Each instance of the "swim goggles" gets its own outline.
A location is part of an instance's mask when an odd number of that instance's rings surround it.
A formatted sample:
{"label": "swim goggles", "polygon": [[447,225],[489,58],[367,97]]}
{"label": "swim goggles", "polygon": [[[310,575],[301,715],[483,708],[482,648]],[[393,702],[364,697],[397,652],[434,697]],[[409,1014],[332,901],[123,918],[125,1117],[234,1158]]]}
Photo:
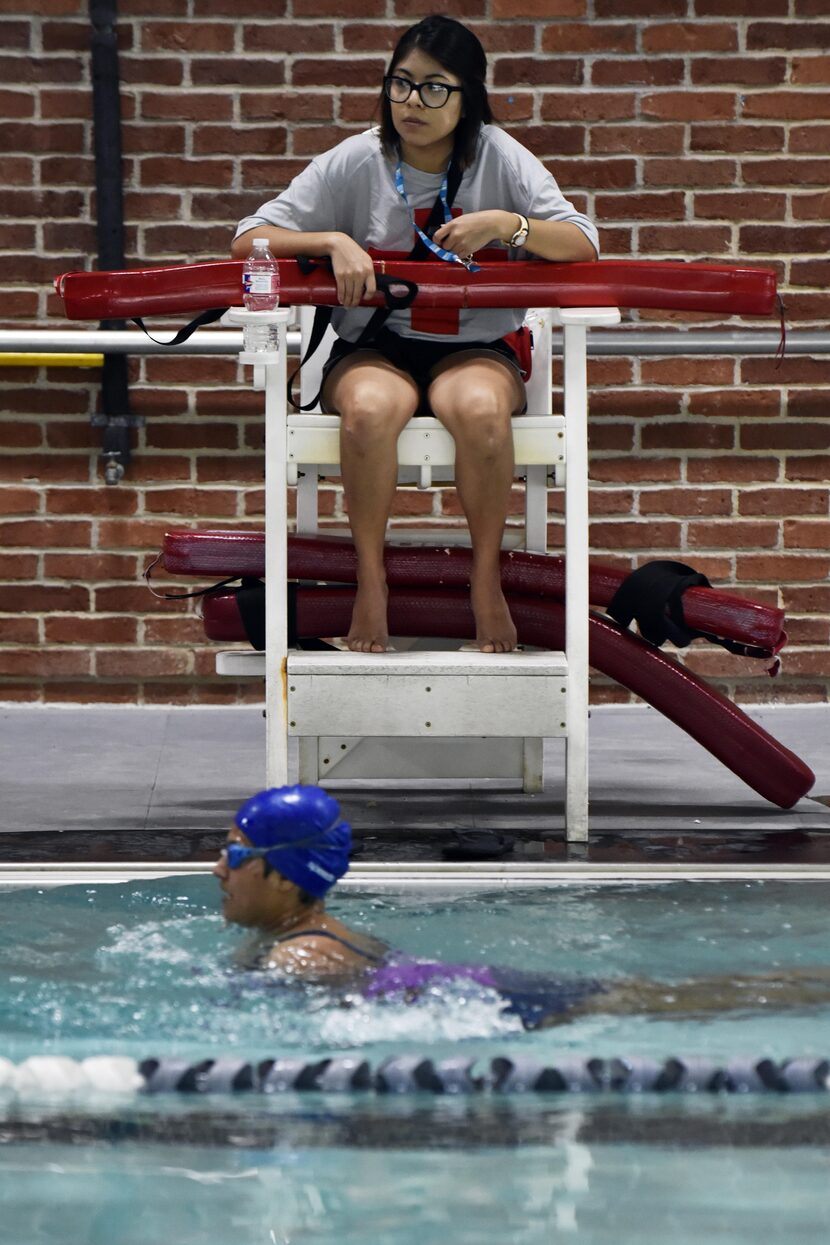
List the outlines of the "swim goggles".
{"label": "swim goggles", "polygon": [[[227,844],[220,849],[220,858],[224,860],[230,870],[235,870],[242,866],[248,859],[265,858],[272,853],[320,843],[326,831],[308,837],[266,847],[257,848],[234,842]],[[324,844],[321,850],[328,846]]]}

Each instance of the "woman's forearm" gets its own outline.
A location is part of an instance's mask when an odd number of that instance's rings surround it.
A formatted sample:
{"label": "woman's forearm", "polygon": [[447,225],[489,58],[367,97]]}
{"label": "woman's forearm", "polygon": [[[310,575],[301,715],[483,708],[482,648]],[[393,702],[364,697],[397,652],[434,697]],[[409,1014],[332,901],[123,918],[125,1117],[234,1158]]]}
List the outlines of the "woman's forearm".
{"label": "woman's forearm", "polygon": [[261,225],[251,229],[234,239],[231,249],[231,258],[236,259],[246,259],[251,250],[253,239],[258,236],[268,238],[270,252],[277,258],[292,258],[298,255],[306,255],[316,257],[331,255],[337,235],[331,231],[307,233],[270,225]]}
{"label": "woman's forearm", "polygon": [[571,223],[545,220],[529,219],[529,232],[525,244],[525,249],[542,259],[567,262],[584,262],[597,260],[597,254],[593,245],[587,236],[578,226]]}

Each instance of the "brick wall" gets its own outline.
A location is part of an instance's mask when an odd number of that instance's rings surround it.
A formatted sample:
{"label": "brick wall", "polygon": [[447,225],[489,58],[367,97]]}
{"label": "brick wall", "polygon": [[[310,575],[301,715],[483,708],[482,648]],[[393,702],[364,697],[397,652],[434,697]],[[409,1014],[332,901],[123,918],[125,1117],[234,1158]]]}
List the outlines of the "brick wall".
{"label": "brick wall", "polygon": [[[759,261],[777,267],[786,296],[790,328],[827,328],[830,226],[830,20],[826,0],[459,0],[452,13],[475,26],[490,53],[496,115],[551,166],[565,191],[600,225],[605,256]],[[98,400],[97,373],[71,368],[3,369],[0,492],[0,698],[21,700],[216,701],[259,697],[259,689],[216,680],[194,608],[152,600],[139,576],[168,526],[256,524],[262,515],[260,406],[230,358],[145,358],[131,361],[133,408],[146,417],[127,479],[114,489],[101,482],[98,432],[89,425]],[[593,545],[598,558],[633,565],[653,555],[687,558],[719,584],[787,607],[791,640],[783,678],[770,682],[756,664],[700,649],[690,660],[742,700],[826,700],[830,683],[830,545],[828,538],[830,411],[826,399],[827,358],[792,356],[779,368],[768,358],[601,358],[591,363]],[[316,152],[370,123],[378,79],[397,34],[432,6],[400,0],[123,0],[119,17],[128,256],[138,264],[224,257],[235,221],[285,184]],[[0,0],[0,119],[6,153],[0,166],[0,310],[3,328],[64,323],[50,285],[56,273],[94,263],[95,237],[87,5],[81,0],[41,0],[34,19],[17,0]],[[398,523],[459,523],[453,493],[399,493]],[[324,497],[330,523],[344,527],[341,497],[334,487]],[[620,691],[597,680],[597,698],[621,698]],[[557,539],[560,498],[551,495],[552,535]],[[674,318],[643,314],[630,319],[673,324]]]}

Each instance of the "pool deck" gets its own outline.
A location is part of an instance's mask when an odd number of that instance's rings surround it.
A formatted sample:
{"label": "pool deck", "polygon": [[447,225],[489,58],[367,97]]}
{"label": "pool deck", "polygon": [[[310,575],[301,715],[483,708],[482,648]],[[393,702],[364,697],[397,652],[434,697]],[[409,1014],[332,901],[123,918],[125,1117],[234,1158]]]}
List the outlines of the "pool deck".
{"label": "pool deck", "polygon": [[[590,844],[568,846],[564,838],[562,742],[546,744],[547,789],[540,795],[527,795],[503,781],[475,789],[435,782],[404,790],[397,783],[342,787],[336,792],[355,831],[355,858],[361,862],[440,862],[448,848],[484,848],[481,859],[548,862],[579,860],[621,865],[654,863],[830,866],[830,704],[751,708],[751,715],[816,771],[816,783],[809,796],[787,811],[767,803],[676,727],[646,706],[603,706],[592,710],[590,766]],[[207,861],[214,857],[236,806],[264,781],[264,723],[259,708],[48,706],[20,706],[0,705],[3,745],[0,756],[3,803],[3,860],[8,863],[80,861]]]}

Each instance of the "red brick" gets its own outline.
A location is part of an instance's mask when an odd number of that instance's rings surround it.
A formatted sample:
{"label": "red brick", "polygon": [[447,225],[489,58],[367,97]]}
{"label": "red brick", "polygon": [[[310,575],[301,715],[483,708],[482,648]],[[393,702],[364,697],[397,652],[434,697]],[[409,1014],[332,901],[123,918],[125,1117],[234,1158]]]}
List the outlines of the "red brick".
{"label": "red brick", "polygon": [[[37,619],[25,619],[10,617],[4,618],[0,616],[0,643],[7,644],[19,644],[34,645],[39,642],[39,625]],[[5,689],[2,694],[2,699],[6,699]]]}
{"label": "red brick", "polygon": [[687,16],[687,0],[596,0],[595,9],[596,18],[618,20],[625,18],[642,18],[648,20],[663,18],[681,18]]}
{"label": "red brick", "polygon": [[229,125],[217,126],[201,125],[195,131],[193,143],[193,152],[194,156],[213,155],[222,155],[232,150],[240,154],[283,155],[287,147],[287,130],[283,127],[271,124],[258,126],[245,130]]}
{"label": "red brick", "polygon": [[830,209],[830,191],[823,191],[818,193],[799,195],[795,193],[792,197],[792,211],[795,219],[805,219],[826,220]]}
{"label": "red brick", "polygon": [[332,97],[320,98],[320,93],[316,91],[303,92],[263,90],[251,93],[243,92],[239,95],[240,105],[240,116],[243,123],[268,120],[285,121],[292,123],[309,122],[321,123],[334,118],[334,101]]}
{"label": "red brick", "polygon": [[724,159],[712,159],[704,160],[689,158],[682,161],[655,158],[644,160],[643,182],[644,186],[681,184],[684,188],[694,188],[700,186],[733,186],[736,178],[737,166],[735,161]]}
{"label": "red brick", "polygon": [[87,588],[76,585],[72,587],[45,586],[38,584],[28,584],[3,589],[3,607],[5,612],[12,613],[80,612],[90,610],[90,594]]}
{"label": "red brick", "polygon": [[830,558],[804,555],[800,556],[789,554],[765,554],[761,555],[739,554],[737,561],[737,573],[739,579],[746,582],[755,581],[783,584],[824,580],[830,572]]}
{"label": "red brick", "polygon": [[830,179],[830,160],[798,159],[745,159],[741,161],[741,169],[744,181],[749,185],[762,185],[765,189],[777,186],[797,186],[818,185],[824,187]]}
{"label": "red brick", "polygon": [[296,25],[261,23],[253,25],[242,25],[242,35],[245,52],[289,54],[302,53],[307,54],[333,52],[335,48],[335,29],[333,23],[320,23]]}
{"label": "red brick", "polygon": [[140,27],[142,52],[174,52],[187,54],[232,52],[234,48],[234,27],[231,23],[205,21],[200,17],[200,21],[184,22],[143,22]]}
{"label": "red brick", "polygon": [[670,254],[685,254],[700,257],[708,257],[729,255],[731,248],[731,226],[725,226],[682,224],[642,226],[639,235],[641,251],[645,254],[660,252]]}
{"label": "red brick", "polygon": [[590,474],[592,481],[614,483],[639,483],[680,481],[681,464],[679,459],[639,457],[632,456],[605,459],[595,458],[591,461]]}
{"label": "red brick", "polygon": [[830,614],[830,586],[792,587],[784,583],[782,590],[782,603],[788,616],[792,613],[803,613]]}
{"label": "red brick", "polygon": [[587,16],[587,7],[586,0],[492,0],[491,8],[493,17],[512,20],[518,17],[527,17],[544,20],[549,22],[556,18],[583,18]]}
{"label": "red brick", "polygon": [[608,389],[591,394],[591,416],[611,415],[615,416],[624,415],[645,419],[663,415],[679,414],[681,409],[681,397],[678,393],[628,387],[621,390]]}
{"label": "red brick", "polygon": [[741,490],[738,498],[739,512],[743,515],[780,515],[811,514],[828,515],[828,489],[776,488]]}
{"label": "red brick", "polygon": [[673,220],[682,219],[684,212],[684,194],[680,191],[651,192],[608,195],[600,193],[596,196],[596,218],[601,222],[608,220],[642,220],[665,219]]}
{"label": "red brick", "polygon": [[565,158],[556,160],[555,165],[557,180],[565,192],[570,194],[571,188],[612,190],[617,189],[628,189],[636,185],[637,175],[636,162],[632,159],[608,159],[600,162],[594,159]]}
{"label": "red brick", "polygon": [[779,384],[801,383],[819,386],[826,384],[827,376],[827,367],[825,359],[794,355],[785,357],[779,367],[772,358],[754,357],[741,359],[740,374],[743,383]]}
{"label": "red brick", "polygon": [[134,648],[120,649],[99,649],[96,654],[96,673],[101,677],[125,678],[136,677],[172,676],[188,674],[191,664],[191,653],[165,649],[151,649],[143,646],[139,651]]}
{"label": "red brick", "polygon": [[591,522],[590,527],[591,546],[595,549],[606,548],[617,549],[675,549],[680,545],[681,529],[680,523],[670,522],[658,522],[651,519],[643,521],[629,520]]}
{"label": "red brick", "polygon": [[811,51],[830,46],[830,28],[826,22],[807,23],[789,22],[751,22],[747,27],[746,44],[748,51],[759,50],[766,51],[772,48],[792,49],[805,48]]}
{"label": "red brick", "polygon": [[15,554],[10,554],[4,552],[0,554],[0,579],[7,580],[30,580],[36,578],[38,573],[38,557],[37,553]]}
{"label": "red brick", "polygon": [[816,125],[809,126],[790,126],[789,149],[795,154],[803,154],[807,152],[817,152],[823,157],[830,146],[830,126]]}
{"label": "red brick", "polygon": [[787,631],[790,647],[802,645],[822,645],[826,647],[830,644],[830,623],[824,620],[808,619],[798,619],[787,617]]}
{"label": "red brick", "polygon": [[122,80],[127,86],[132,84],[162,86],[180,86],[184,79],[184,58],[138,57],[121,56],[119,62]]}
{"label": "red brick", "polygon": [[191,356],[180,355],[160,356],[149,356],[144,360],[145,380],[150,383],[171,385],[178,383],[193,385],[234,384],[237,376],[237,364],[235,359],[230,357],[204,356],[195,359]]}
{"label": "red brick", "polygon": [[34,481],[64,483],[76,480],[87,480],[89,476],[89,456],[75,456],[45,453],[38,455],[10,455],[0,456],[0,481],[9,480],[14,483]]}
{"label": "red brick", "polygon": [[791,62],[791,79],[792,83],[799,86],[812,85],[825,87],[830,79],[830,56],[811,56],[793,56]]}
{"label": "red brick", "polygon": [[664,23],[644,26],[642,38],[643,51],[648,54],[691,52],[726,52],[738,50],[737,28],[731,23],[704,23],[696,21]]}
{"label": "red brick", "polygon": [[17,120],[34,117],[34,96],[29,92],[13,90],[0,89],[0,117]]}
{"label": "red brick", "polygon": [[14,676],[37,676],[47,678],[54,675],[65,676],[88,675],[91,671],[91,655],[86,649],[46,649],[39,646],[36,651],[25,649],[10,649],[0,650],[0,674]]}
{"label": "red brick", "polygon": [[385,69],[385,63],[377,58],[365,57],[355,57],[345,60],[341,57],[304,59],[298,57],[294,62],[292,72],[292,80],[295,87],[312,86],[330,86],[368,88],[380,82]]}
{"label": "red brick", "polygon": [[729,92],[701,91],[687,91],[681,90],[646,94],[641,101],[641,114],[645,119],[654,118],[658,120],[679,121],[686,122],[700,120],[704,121],[727,120],[734,118],[736,98],[734,94]]}
{"label": "red brick", "polygon": [[715,488],[706,490],[686,488],[681,490],[675,489],[644,489],[640,491],[639,511],[641,515],[663,514],[679,516],[718,515],[730,515],[732,511],[732,490]]}
{"label": "red brick", "polygon": [[695,58],[691,63],[691,79],[693,84],[704,86],[734,85],[738,87],[767,86],[777,83],[784,84],[787,73],[787,59],[783,57],[718,57]]}
{"label": "red brick", "polygon": [[54,703],[80,702],[85,703],[132,703],[137,700],[139,687],[133,684],[105,684],[102,680],[96,679],[88,682],[64,682],[47,683],[43,689],[43,698],[45,702]]}
{"label": "red brick", "polygon": [[292,132],[293,151],[294,155],[303,155],[311,157],[334,146],[352,135],[360,132],[359,128],[349,129],[339,126],[331,125],[327,126],[307,126],[295,127]]}
{"label": "red brick", "polygon": [[792,260],[790,268],[790,285],[795,286],[803,285],[824,287],[830,284],[830,259],[810,259],[804,261]]}
{"label": "red brick", "polygon": [[732,426],[709,423],[702,425],[688,422],[658,423],[644,426],[641,430],[641,442],[644,449],[728,450],[734,448],[735,442],[734,430]]}
{"label": "red brick", "polygon": [[[453,6],[453,13],[461,20],[468,18],[482,18],[485,14],[486,0],[456,0]],[[407,17],[417,20],[423,17],[424,11],[422,0],[395,0],[395,17]],[[554,7],[566,3],[574,3],[578,0],[553,0]],[[522,0],[522,3],[535,2],[535,0]],[[521,17],[525,14],[516,14]]]}
{"label": "red brick", "polygon": [[136,643],[138,636],[137,620],[123,616],[87,617],[55,616],[46,618],[44,622],[45,643],[94,645],[103,644],[131,644]]}
{"label": "red brick", "polygon": [[813,455],[803,458],[799,457],[787,458],[785,464],[785,479],[795,482],[806,481],[818,481],[825,482],[830,476],[830,456]]}
{"label": "red brick", "polygon": [[830,545],[830,522],[826,516],[822,519],[810,521],[800,520],[785,520],[784,525],[784,544],[786,548],[827,550]]}
{"label": "red brick", "polygon": [[51,86],[60,83],[80,83],[83,75],[83,60],[76,56],[61,57],[57,56],[1,56],[0,61],[0,82],[11,83],[46,83]]}
{"label": "red brick", "polygon": [[0,421],[0,446],[17,449],[30,448],[40,448],[43,441],[43,434],[42,425],[33,422],[13,421],[8,422]]}
{"label": "red brick", "polygon": [[710,151],[731,154],[737,152],[762,151],[783,151],[786,145],[786,132],[783,126],[768,126],[721,123],[707,124],[692,124],[689,148],[691,152]]}
{"label": "red brick", "polygon": [[51,514],[84,515],[89,514],[133,514],[137,507],[137,494],[134,490],[123,484],[116,488],[55,488],[46,490],[46,510]]}
{"label": "red brick", "polygon": [[[589,428],[589,447],[592,453],[611,451],[615,453],[634,450],[634,433],[631,425],[606,423],[598,423]],[[596,478],[603,479],[602,475],[598,474]]]}
{"label": "red brick", "polygon": [[601,92],[589,90],[581,92],[545,92],[542,97],[541,114],[543,120],[560,121],[593,121],[604,122],[634,120],[636,116],[637,96],[632,92]]}
{"label": "red brick", "polygon": [[433,508],[433,494],[428,491],[424,492],[406,489],[398,489],[395,494],[391,511],[392,515],[400,516],[423,515],[431,515]]}
{"label": "red brick", "polygon": [[201,619],[192,615],[173,618],[155,618],[146,620],[143,630],[145,643],[166,645],[181,644],[195,645],[204,642],[204,632]]}
{"label": "red brick", "polygon": [[64,421],[49,421],[45,426],[47,445],[50,449],[75,449],[96,448],[97,444],[96,432],[87,421],[80,422],[62,420]]}
{"label": "red brick", "polygon": [[0,523],[0,545],[19,547],[27,546],[39,548],[52,547],[83,547],[89,545],[93,528],[89,522],[39,519],[28,519]]}
{"label": "red brick", "polygon": [[644,126],[632,124],[628,125],[605,126],[595,125],[589,130],[591,151],[598,154],[608,153],[613,154],[631,153],[656,154],[682,154],[684,147],[684,127],[680,125],[654,125]]}
{"label": "red brick", "polygon": [[641,363],[641,376],[644,384],[669,384],[680,386],[731,384],[734,379],[735,362],[730,358],[674,356],[666,359],[643,359]]}
{"label": "red brick", "polygon": [[705,548],[717,550],[721,549],[774,548],[778,545],[780,533],[778,521],[771,521],[767,523],[731,520],[727,522],[689,522],[687,529],[687,542],[690,548]]}
{"label": "red brick", "polygon": [[718,192],[699,192],[694,195],[694,215],[698,217],[717,219],[725,219],[731,222],[750,219],[780,220],[786,212],[786,196],[782,194],[754,194],[738,191],[720,191]]}
{"label": "red brick", "polygon": [[6,487],[0,489],[0,515],[25,514],[36,514],[40,507],[40,493],[34,489]]}
{"label": "red brick", "polygon": [[160,548],[166,526],[163,520],[135,518],[127,519],[109,518],[99,520],[98,531],[98,544],[100,549],[128,549],[132,548],[140,550]]}
{"label": "red brick", "polygon": [[141,100],[141,115],[146,120],[167,120],[179,123],[186,121],[207,122],[230,122],[233,115],[233,101],[231,96],[208,93],[180,92],[168,92],[156,93],[144,91]]}
{"label": "red brick", "polygon": [[511,124],[523,120],[528,120],[532,117],[534,108],[534,95],[529,92],[510,92],[504,91],[489,93],[490,103],[497,123]]}
{"label": "red brick", "polygon": [[153,514],[186,515],[191,517],[204,519],[216,517],[235,517],[237,510],[237,491],[214,489],[180,489],[168,489],[148,490],[145,497],[145,508],[148,513]]}
{"label": "red brick", "polygon": [[830,413],[830,394],[825,390],[810,390],[806,391],[792,390],[788,392],[786,409],[788,417],[799,419],[811,419],[827,417]]}
{"label": "red brick", "polygon": [[[246,19],[258,16],[269,21],[285,16],[287,11],[287,0],[245,0],[244,15]],[[236,19],[240,18],[240,6],[238,0],[199,0],[198,14],[211,17],[230,17]],[[304,16],[309,6],[309,0],[302,0]],[[160,0],[160,11],[164,11]],[[185,2],[185,12],[187,7]]]}
{"label": "red brick", "polygon": [[740,430],[741,448],[752,449],[826,450],[830,448],[830,422],[823,424],[792,423],[780,421],[769,421],[762,424],[743,426]]}
{"label": "red brick", "polygon": [[185,126],[176,124],[160,125],[135,124],[137,125],[124,124],[122,128],[122,143],[125,154],[130,155],[152,154],[162,151],[167,155],[184,154],[187,136]]}
{"label": "red brick", "polygon": [[[599,88],[622,86],[669,86],[682,84],[684,74],[684,63],[682,59],[656,58],[636,58],[618,58],[607,60],[596,59],[592,68],[592,84]],[[669,119],[675,119],[678,114],[674,112]]]}
{"label": "red brick", "polygon": [[136,555],[112,553],[91,553],[81,552],[70,554],[46,553],[44,559],[44,577],[48,579],[67,579],[88,584],[94,581],[120,579],[134,580],[138,575],[139,571]]}
{"label": "red brick", "polygon": [[160,185],[171,185],[183,187],[221,185],[229,183],[232,175],[232,164],[231,160],[215,159],[180,159],[170,156],[146,157],[139,161],[141,183],[149,188],[155,188]]}
{"label": "red brick", "polygon": [[161,608],[161,602],[154,602],[145,586],[135,585],[96,587],[94,591],[95,601],[95,610],[99,613],[133,613],[143,615],[152,609]]}
{"label": "red brick", "polygon": [[830,100],[825,93],[810,91],[801,93],[791,90],[781,92],[759,93],[746,96],[743,105],[743,115],[747,117],[769,117],[788,121],[830,118]]}
{"label": "red brick", "polygon": [[634,23],[603,25],[593,22],[561,23],[546,25],[542,27],[542,50],[555,56],[566,54],[625,53],[634,54],[637,49],[637,28]]}
{"label": "red brick", "polygon": [[234,456],[231,463],[225,456],[208,457],[199,455],[196,460],[196,472],[199,483],[260,483],[264,476],[264,464],[261,456],[240,456]]}

